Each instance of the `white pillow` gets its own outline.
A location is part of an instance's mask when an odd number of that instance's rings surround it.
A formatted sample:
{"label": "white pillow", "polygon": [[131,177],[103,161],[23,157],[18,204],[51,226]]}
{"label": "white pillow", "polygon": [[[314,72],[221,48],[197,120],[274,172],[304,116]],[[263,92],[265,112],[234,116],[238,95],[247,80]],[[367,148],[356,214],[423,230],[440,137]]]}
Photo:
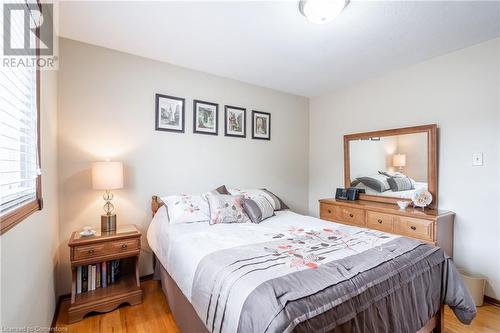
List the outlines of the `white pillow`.
{"label": "white pillow", "polygon": [[169,223],[174,224],[180,223],[201,222],[207,222],[210,218],[208,202],[207,201],[204,194],[200,195],[174,195],[160,198],[167,207],[169,219]]}

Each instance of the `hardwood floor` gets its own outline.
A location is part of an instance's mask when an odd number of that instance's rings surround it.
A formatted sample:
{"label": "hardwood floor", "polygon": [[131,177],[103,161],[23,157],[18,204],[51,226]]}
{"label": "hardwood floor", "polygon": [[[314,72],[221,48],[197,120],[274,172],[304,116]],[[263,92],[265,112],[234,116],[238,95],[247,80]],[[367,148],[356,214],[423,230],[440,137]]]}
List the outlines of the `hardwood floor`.
{"label": "hardwood floor", "polygon": [[[123,306],[114,311],[103,314],[89,315],[82,321],[69,325],[66,324],[67,320],[67,310],[69,306],[69,300],[62,303],[59,312],[56,325],[59,328],[68,328],[67,332],[82,333],[108,332],[119,333],[152,333],[156,332],[169,333],[175,333],[179,332],[168,306],[160,285],[158,281],[149,280],[142,283],[143,293],[144,299],[142,304],[134,306]],[[500,307],[487,304],[479,308],[478,315],[470,326],[462,325],[455,317],[450,309],[446,307],[445,316],[445,333],[489,333],[500,332]]]}

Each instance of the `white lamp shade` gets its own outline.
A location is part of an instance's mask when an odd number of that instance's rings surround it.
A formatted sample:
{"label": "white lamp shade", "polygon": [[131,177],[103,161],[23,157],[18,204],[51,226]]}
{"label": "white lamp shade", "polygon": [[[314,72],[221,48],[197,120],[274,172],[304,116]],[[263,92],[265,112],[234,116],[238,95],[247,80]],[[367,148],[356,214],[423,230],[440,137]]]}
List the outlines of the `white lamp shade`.
{"label": "white lamp shade", "polygon": [[395,154],[393,157],[393,166],[398,167],[402,167],[406,166],[406,155],[404,154]]}
{"label": "white lamp shade", "polygon": [[92,165],[92,183],[93,189],[100,190],[107,190],[118,189],[123,188],[123,166],[122,162],[113,162],[108,161],[104,162],[94,162]]}

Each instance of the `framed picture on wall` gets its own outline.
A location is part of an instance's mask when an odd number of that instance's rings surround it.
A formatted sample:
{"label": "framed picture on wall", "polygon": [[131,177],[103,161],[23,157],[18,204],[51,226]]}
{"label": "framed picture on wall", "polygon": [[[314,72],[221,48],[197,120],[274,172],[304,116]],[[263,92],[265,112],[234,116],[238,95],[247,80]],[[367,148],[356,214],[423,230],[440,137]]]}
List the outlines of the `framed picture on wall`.
{"label": "framed picture on wall", "polygon": [[203,134],[218,135],[218,104],[203,101],[199,100],[193,100],[193,132]]}
{"label": "framed picture on wall", "polygon": [[185,99],[166,95],[156,94],[155,97],[155,129],[161,131],[184,132],[185,108]]}
{"label": "framed picture on wall", "polygon": [[246,138],[246,109],[238,107],[231,106],[225,105],[225,136],[239,137]]}
{"label": "framed picture on wall", "polygon": [[252,139],[271,140],[271,114],[269,113],[257,111],[252,111]]}

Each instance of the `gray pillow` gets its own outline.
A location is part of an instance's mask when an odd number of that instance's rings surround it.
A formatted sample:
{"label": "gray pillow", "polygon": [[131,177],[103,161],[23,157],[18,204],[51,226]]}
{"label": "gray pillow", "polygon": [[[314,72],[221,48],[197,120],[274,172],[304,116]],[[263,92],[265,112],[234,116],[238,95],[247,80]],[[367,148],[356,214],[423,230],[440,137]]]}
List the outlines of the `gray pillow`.
{"label": "gray pillow", "polygon": [[243,199],[242,205],[246,213],[252,222],[257,224],[270,217],[274,215],[274,211],[273,207],[269,201],[263,196],[255,196],[251,199],[247,198]]}
{"label": "gray pillow", "polygon": [[356,181],[357,180],[366,186],[378,192],[384,192],[390,189],[386,176],[378,175],[377,176],[373,176],[369,177],[370,176],[356,178]]}
{"label": "gray pillow", "polygon": [[270,191],[264,188],[265,189],[261,189],[264,191],[269,195],[272,197],[275,202],[276,211],[284,210],[289,208],[281,199]]}
{"label": "gray pillow", "polygon": [[410,190],[414,189],[413,183],[409,177],[391,177],[387,180],[389,184],[392,191],[396,192]]}
{"label": "gray pillow", "polygon": [[219,187],[212,191],[218,192],[218,194],[226,195],[230,195],[230,194],[227,189],[225,185],[223,185]]}

